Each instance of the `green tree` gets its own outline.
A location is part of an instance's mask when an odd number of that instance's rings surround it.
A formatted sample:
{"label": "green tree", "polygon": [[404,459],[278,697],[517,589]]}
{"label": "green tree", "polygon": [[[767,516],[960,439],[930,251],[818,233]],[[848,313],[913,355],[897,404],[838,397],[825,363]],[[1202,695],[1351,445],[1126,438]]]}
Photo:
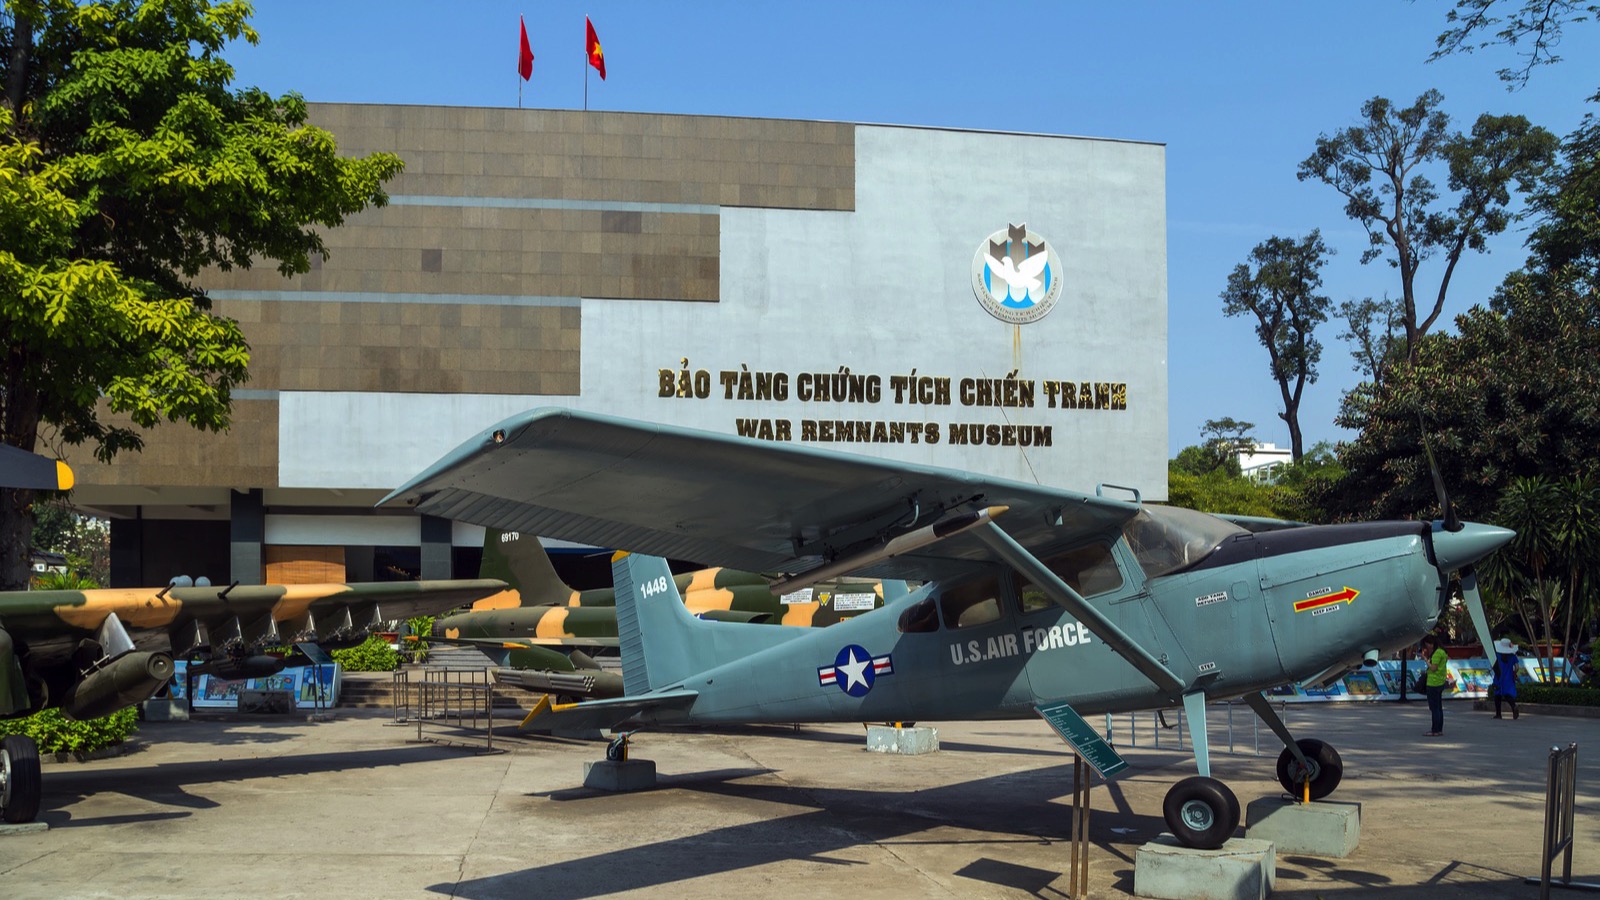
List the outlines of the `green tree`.
{"label": "green tree", "polygon": [[[1568,277],[1581,288],[1600,289],[1600,121],[1592,111],[1586,114],[1579,127],[1562,142],[1559,162],[1550,169],[1530,202],[1530,209],[1540,220],[1527,241],[1531,254],[1527,267],[1529,277],[1544,281],[1554,277]],[[1600,103],[1600,93],[1589,98],[1589,104]]]}
{"label": "green tree", "polygon": [[[1419,342],[1440,316],[1455,269],[1466,250],[1485,252],[1487,238],[1504,231],[1511,222],[1511,186],[1526,194],[1555,156],[1556,137],[1519,116],[1480,116],[1468,134],[1450,131],[1448,116],[1438,108],[1444,99],[1437,90],[1428,90],[1409,107],[1399,108],[1384,97],[1375,97],[1361,106],[1362,123],[1318,138],[1313,154],[1299,164],[1298,179],[1323,181],[1346,197],[1345,213],[1365,227],[1370,243],[1360,260],[1365,264],[1386,255],[1399,273],[1405,356],[1413,359]],[[1426,305],[1419,295],[1418,276],[1424,262],[1437,254],[1444,261],[1439,280]],[[1454,207],[1441,206],[1439,189],[1426,173],[1442,166],[1447,174],[1446,187],[1455,195]]]}
{"label": "green tree", "polygon": [[[257,89],[232,90],[233,69],[220,56],[228,41],[258,39],[248,24],[251,6],[239,0],[12,0],[0,28],[0,78],[6,97],[0,164],[0,335],[6,362],[0,386],[0,441],[32,451],[39,441],[92,445],[99,459],[142,447],[141,431],[168,420],[211,431],[228,428],[232,390],[246,378],[248,347],[236,322],[214,313],[199,276],[209,267],[225,270],[271,260],[284,275],[308,271],[311,254],[326,253],[321,231],[386,198],[381,185],[402,167],[392,153],[342,159],[331,134],[306,123],[307,106],[297,94],[274,98]],[[26,583],[31,493],[0,489],[0,590]]]}
{"label": "green tree", "polygon": [[[109,584],[110,556],[109,523],[102,519],[82,515],[61,499],[33,503],[35,523],[33,531],[33,547],[39,550],[61,554],[65,559],[69,575],[93,588]],[[57,587],[52,589],[81,589],[85,584],[77,584],[70,588]]]}
{"label": "green tree", "polygon": [[1394,361],[1401,345],[1397,335],[1400,319],[1400,304],[1386,295],[1381,301],[1368,297],[1358,301],[1346,301],[1339,306],[1338,315],[1346,324],[1347,330],[1337,336],[1349,344],[1354,362],[1353,369],[1364,376],[1367,381],[1380,385],[1387,367]]}
{"label": "green tree", "polygon": [[1240,474],[1239,454],[1253,449],[1257,442],[1247,434],[1255,428],[1253,423],[1234,420],[1230,417],[1205,421],[1200,431],[1203,443],[1183,448],[1169,464],[1169,470],[1184,474],[1203,475],[1220,470],[1236,477]]}
{"label": "green tree", "polygon": [[[1593,570],[1600,557],[1600,481],[1593,477],[1554,478],[1536,476],[1515,478],[1501,496],[1494,512],[1494,522],[1517,531],[1509,545],[1485,564],[1486,579],[1501,595],[1513,598],[1515,610],[1521,615],[1531,637],[1544,636],[1544,655],[1554,659],[1553,647],[1558,639],[1569,654],[1594,612],[1596,587]],[[1528,620],[1530,607],[1538,615],[1535,621]]]}
{"label": "green tree", "polygon": [[1269,355],[1269,370],[1279,387],[1283,411],[1278,414],[1289,429],[1292,460],[1297,462],[1303,457],[1304,445],[1298,414],[1305,386],[1316,381],[1322,346],[1312,332],[1326,319],[1331,300],[1318,292],[1322,282],[1320,272],[1331,252],[1322,241],[1319,229],[1299,240],[1274,236],[1257,245],[1249,254],[1249,263],[1240,263],[1230,274],[1221,296],[1226,316],[1254,316],[1256,336]]}
{"label": "green tree", "polygon": [[1501,68],[1498,73],[1511,90],[1525,85],[1535,67],[1560,62],[1555,52],[1566,24],[1595,19],[1600,13],[1600,4],[1578,0],[1516,0],[1515,4],[1500,0],[1457,0],[1455,7],[1446,14],[1450,27],[1436,38],[1436,48],[1429,61],[1454,53],[1466,53],[1500,44],[1522,48],[1523,63],[1516,67]]}
{"label": "green tree", "polygon": [[1435,517],[1438,507],[1421,442],[1421,421],[1426,421],[1432,446],[1453,503],[1464,518],[1484,520],[1492,515],[1504,491],[1516,478],[1542,475],[1551,478],[1597,474],[1596,447],[1600,447],[1600,295],[1590,286],[1558,281],[1542,286],[1525,277],[1510,279],[1490,308],[1475,307],[1456,319],[1459,336],[1429,335],[1420,345],[1414,362],[1396,364],[1382,386],[1365,385],[1348,395],[1336,423],[1360,433],[1340,451],[1348,473],[1329,500],[1341,518]]}

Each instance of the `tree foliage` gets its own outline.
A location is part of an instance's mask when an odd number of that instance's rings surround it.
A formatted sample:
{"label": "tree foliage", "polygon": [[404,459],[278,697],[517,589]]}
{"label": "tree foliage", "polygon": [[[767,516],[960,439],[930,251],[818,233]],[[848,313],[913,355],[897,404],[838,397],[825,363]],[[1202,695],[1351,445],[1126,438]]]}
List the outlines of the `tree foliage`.
{"label": "tree foliage", "polygon": [[[1299,164],[1298,178],[1322,181],[1346,197],[1345,213],[1365,227],[1370,243],[1361,260],[1364,264],[1385,255],[1398,272],[1405,356],[1413,359],[1418,343],[1440,316],[1455,269],[1466,251],[1485,252],[1487,238],[1504,231],[1511,222],[1511,188],[1527,194],[1555,156],[1556,137],[1519,116],[1480,115],[1468,133],[1452,132],[1440,92],[1430,89],[1405,109],[1380,96],[1363,103],[1360,123],[1318,138],[1313,154]],[[1419,293],[1418,276],[1424,262],[1437,255],[1443,264],[1436,289],[1425,300]],[[1428,173],[1446,172],[1446,186],[1455,199],[1454,206],[1443,206],[1439,189]]]}
{"label": "tree foliage", "polygon": [[1506,548],[1485,562],[1485,580],[1502,596],[1511,598],[1531,637],[1544,636],[1544,655],[1554,659],[1553,646],[1559,641],[1570,656],[1576,638],[1595,614],[1599,589],[1594,570],[1600,562],[1600,478],[1589,476],[1554,478],[1541,475],[1514,479],[1502,495],[1494,511],[1494,522],[1517,532]]}
{"label": "tree foliage", "polygon": [[[329,132],[306,124],[306,103],[295,93],[275,98],[257,89],[232,90],[233,71],[220,54],[230,40],[256,41],[246,2],[198,0],[13,0],[0,27],[0,75],[7,101],[0,127],[0,349],[6,361],[0,388],[0,441],[32,451],[38,441],[91,445],[101,460],[142,446],[141,432],[166,420],[215,431],[228,427],[232,390],[246,378],[248,348],[236,321],[214,314],[200,279],[204,271],[272,261],[283,274],[309,271],[311,253],[325,254],[322,232],[362,209],[385,202],[382,184],[402,167],[392,153],[342,159]],[[26,573],[29,493],[0,491],[0,588],[19,588]]]}
{"label": "tree foliage", "polygon": [[1350,344],[1354,362],[1353,369],[1364,376],[1367,381],[1381,384],[1384,372],[1400,353],[1401,343],[1398,338],[1401,311],[1399,303],[1386,295],[1381,301],[1370,298],[1341,302],[1337,313],[1348,329],[1337,336]]}
{"label": "tree foliage", "polygon": [[1516,478],[1580,476],[1597,472],[1596,447],[1600,447],[1600,297],[1594,289],[1571,282],[1544,284],[1525,278],[1512,278],[1490,309],[1477,305],[1456,320],[1459,336],[1431,335],[1419,346],[1415,361],[1396,365],[1382,386],[1362,385],[1349,395],[1336,423],[1360,432],[1340,453],[1349,475],[1330,499],[1339,515],[1350,518],[1436,517],[1439,511],[1421,441],[1423,422],[1453,503],[1464,518],[1488,519],[1493,513],[1505,488]]}
{"label": "tree foliage", "polygon": [[1600,4],[1578,0],[1515,0],[1518,5],[1502,0],[1457,0],[1455,7],[1446,14],[1450,27],[1436,38],[1436,48],[1429,61],[1454,53],[1468,53],[1495,45],[1519,47],[1523,61],[1519,66],[1502,68],[1498,73],[1511,90],[1525,85],[1536,67],[1560,62],[1561,57],[1556,54],[1565,25],[1594,20],[1600,13]]}
{"label": "tree foliage", "polygon": [[1317,326],[1326,321],[1331,299],[1317,292],[1322,283],[1320,272],[1331,252],[1322,241],[1320,230],[1313,230],[1309,236],[1299,240],[1274,236],[1252,248],[1248,263],[1240,263],[1230,274],[1221,296],[1227,317],[1253,315],[1257,339],[1268,352],[1270,372],[1279,387],[1283,410],[1278,414],[1289,428],[1292,460],[1300,461],[1304,450],[1299,411],[1305,385],[1316,382],[1322,346],[1313,334]]}

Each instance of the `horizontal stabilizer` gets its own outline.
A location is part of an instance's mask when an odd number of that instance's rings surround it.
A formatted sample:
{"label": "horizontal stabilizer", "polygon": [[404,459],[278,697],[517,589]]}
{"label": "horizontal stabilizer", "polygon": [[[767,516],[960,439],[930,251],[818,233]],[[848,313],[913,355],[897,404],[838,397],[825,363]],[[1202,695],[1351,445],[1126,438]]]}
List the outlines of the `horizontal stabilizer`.
{"label": "horizontal stabilizer", "polygon": [[695,690],[677,690],[635,697],[626,697],[552,706],[548,712],[540,712],[538,708],[519,726],[520,730],[533,733],[554,734],[609,730],[643,712],[660,712],[687,709],[699,694]]}

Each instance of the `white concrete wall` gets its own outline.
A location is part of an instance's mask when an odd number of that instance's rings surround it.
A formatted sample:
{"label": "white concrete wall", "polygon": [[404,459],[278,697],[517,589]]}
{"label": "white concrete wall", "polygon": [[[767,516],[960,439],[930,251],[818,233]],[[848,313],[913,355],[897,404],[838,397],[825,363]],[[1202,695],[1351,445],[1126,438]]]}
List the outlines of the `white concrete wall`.
{"label": "white concrete wall", "polygon": [[[1090,491],[1101,481],[1138,486],[1150,500],[1166,497],[1167,349],[1164,148],[1157,145],[1069,138],[864,126],[857,128],[857,209],[853,212],[726,208],[721,220],[721,303],[584,300],[581,398],[282,393],[280,431],[281,484],[286,487],[393,487],[499,418],[537,405],[561,405],[733,434],[738,417],[790,420],[799,441],[801,420],[834,418],[937,423],[946,437],[950,421],[1051,426],[1052,446],[1031,448],[910,444],[834,443],[832,448]],[[1024,222],[1062,257],[1063,296],[1041,321],[1014,327],[991,317],[973,296],[969,278],[974,253],[992,232]],[[1042,386],[1033,409],[896,404],[888,388],[891,375],[1000,378],[1016,368],[1019,378],[1127,383],[1127,411],[1046,409]],[[881,377],[886,395],[879,404],[804,403],[793,395],[797,375],[844,368]],[[788,373],[792,395],[782,403],[724,400],[718,373],[741,368]],[[711,372],[709,399],[660,398],[658,370],[677,370],[686,356],[691,369]]]}

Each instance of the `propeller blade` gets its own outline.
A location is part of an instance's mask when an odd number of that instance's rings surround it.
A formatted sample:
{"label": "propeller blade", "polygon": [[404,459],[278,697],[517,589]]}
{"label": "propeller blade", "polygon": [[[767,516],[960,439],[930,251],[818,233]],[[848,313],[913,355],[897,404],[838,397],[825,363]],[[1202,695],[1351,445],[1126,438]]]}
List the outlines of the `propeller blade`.
{"label": "propeller blade", "polygon": [[1493,658],[1493,643],[1485,610],[1478,587],[1474,568],[1466,565],[1460,572],[1463,600],[1483,648],[1484,654]]}
{"label": "propeller blade", "polygon": [[1461,524],[1451,503],[1439,469],[1432,451],[1425,426],[1419,412],[1419,433],[1441,509],[1441,516],[1445,530],[1451,532],[1460,531]]}

